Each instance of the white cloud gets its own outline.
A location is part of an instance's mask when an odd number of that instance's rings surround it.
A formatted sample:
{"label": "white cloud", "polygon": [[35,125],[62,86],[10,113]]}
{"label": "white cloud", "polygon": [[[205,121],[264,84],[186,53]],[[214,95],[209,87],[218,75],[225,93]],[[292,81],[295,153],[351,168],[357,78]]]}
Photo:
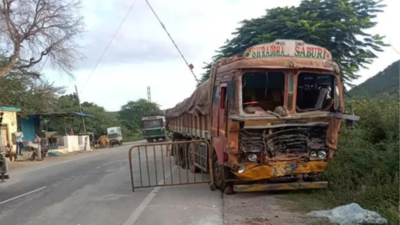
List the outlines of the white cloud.
{"label": "white cloud", "polygon": [[[160,104],[164,108],[171,107],[190,95],[194,91],[196,84],[191,74],[144,0],[136,0],[135,6],[119,32],[107,53],[83,90],[81,97],[83,101],[91,101],[103,106],[108,110],[117,110],[129,100],[136,100],[140,98],[147,98],[146,86],[151,86],[152,94],[152,100]],[[149,0],[189,62],[195,66],[195,72],[200,79],[202,71],[203,62],[209,62],[217,49],[228,39],[238,26],[240,21],[258,17],[264,14],[266,9],[271,8],[298,5],[300,0],[267,1],[263,0],[221,0],[217,1],[209,0],[196,0],[191,1],[179,0]],[[83,45],[82,52],[86,55],[86,59],[77,65],[78,69],[75,74],[75,81],[80,90],[88,79],[90,73],[130,6],[133,0],[85,0],[83,6],[83,12],[87,26],[87,31],[82,41]],[[400,5],[396,0],[387,0],[386,12],[378,17],[380,23],[374,31],[391,39],[393,45],[400,47],[400,36],[399,31],[390,26],[389,22],[400,21],[395,5]],[[361,71],[363,77],[360,81],[375,74],[396,59],[396,55],[392,49],[386,49],[385,53],[379,54],[380,59],[376,60],[369,70]],[[48,69],[46,71],[50,80],[55,80],[57,85],[70,85],[69,91],[74,91],[72,83],[69,78],[61,77]]]}

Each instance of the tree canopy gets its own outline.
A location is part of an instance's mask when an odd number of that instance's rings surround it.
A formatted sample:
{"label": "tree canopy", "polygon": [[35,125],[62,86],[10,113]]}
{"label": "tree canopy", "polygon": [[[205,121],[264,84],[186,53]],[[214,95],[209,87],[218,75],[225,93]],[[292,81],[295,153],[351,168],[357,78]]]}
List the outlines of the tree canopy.
{"label": "tree canopy", "polygon": [[121,107],[121,109],[119,112],[119,117],[122,123],[129,129],[133,132],[140,128],[142,118],[146,116],[153,116],[162,115],[162,111],[160,110],[159,105],[153,102],[150,102],[144,99],[140,99],[136,101],[131,101]]}
{"label": "tree canopy", "polygon": [[[26,75],[20,74],[10,74],[4,77],[0,77],[0,104],[18,107],[22,109],[21,116],[24,117],[29,114],[59,112],[80,112],[78,100],[76,94],[64,94],[65,90],[64,87],[57,87],[52,83]],[[131,139],[136,139],[141,137],[140,127],[142,117],[147,116],[162,115],[162,112],[157,104],[143,99],[136,101],[131,101],[124,105],[119,112],[107,112],[103,107],[91,102],[85,102],[81,103],[83,112],[93,115],[96,118],[85,118],[86,130],[98,134],[106,133],[107,127],[121,126],[124,138]],[[46,128],[50,131],[57,131],[60,135],[72,129],[77,133],[83,132],[83,128],[81,118],[65,118],[49,118],[45,120]],[[66,122],[67,127],[65,127],[64,122]]]}
{"label": "tree canopy", "polygon": [[[326,48],[331,51],[334,61],[338,63],[342,72],[342,78],[347,84],[351,84],[351,81],[359,77],[357,73],[360,68],[366,68],[376,56],[376,51],[382,51],[382,47],[387,45],[383,42],[383,36],[368,33],[368,29],[373,28],[377,23],[373,21],[384,6],[381,0],[303,0],[298,7],[282,7],[268,9],[265,15],[259,18],[241,21],[241,26],[233,33],[236,36],[230,40],[217,51],[217,55],[213,57],[213,61],[223,57],[229,57],[237,54],[241,54],[247,48],[257,44],[271,42],[277,39],[299,39],[311,44],[315,44]],[[206,80],[210,74],[208,70],[203,76],[202,81]]]}
{"label": "tree canopy", "polygon": [[[82,102],[81,105],[84,113],[91,114],[96,118],[89,118],[85,119],[86,130],[89,132],[93,132],[97,134],[102,134],[106,133],[106,129],[110,127],[117,126],[122,126],[121,122],[120,122],[115,114],[108,112],[102,107],[94,103],[90,102]],[[58,98],[54,110],[56,112],[79,112],[80,110],[78,100],[76,94],[70,94],[68,95],[63,95]],[[49,120],[47,125],[49,129],[63,133],[65,130],[63,118],[54,118]],[[83,132],[81,118],[67,118],[67,133],[71,128],[76,132]],[[124,135],[128,135],[131,133],[123,127],[123,131]]]}
{"label": "tree canopy", "polygon": [[52,65],[66,72],[71,72],[74,63],[79,57],[78,46],[75,40],[83,31],[83,18],[79,16],[80,0],[17,0],[19,1],[1,0],[0,5],[0,77],[8,74],[11,72],[18,72],[27,75],[39,76],[40,70],[39,63],[45,59],[49,58]]}
{"label": "tree canopy", "polygon": [[18,74],[0,77],[0,88],[1,104],[12,106],[19,107],[23,109],[23,114],[27,114],[37,112],[52,112],[56,107],[59,95],[64,93],[64,87],[55,87],[53,84],[43,80],[36,79],[32,77]]}

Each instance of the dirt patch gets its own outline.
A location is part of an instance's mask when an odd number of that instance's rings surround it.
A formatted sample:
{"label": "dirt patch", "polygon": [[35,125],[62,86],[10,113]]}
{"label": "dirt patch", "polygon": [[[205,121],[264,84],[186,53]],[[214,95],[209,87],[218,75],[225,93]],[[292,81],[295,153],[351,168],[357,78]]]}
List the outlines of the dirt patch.
{"label": "dirt patch", "polygon": [[265,218],[253,218],[251,219],[247,218],[242,221],[236,221],[238,225],[265,225],[269,224],[267,225],[272,225],[271,221],[269,219]]}
{"label": "dirt patch", "polygon": [[294,204],[292,201],[286,198],[281,194],[253,193],[238,193],[234,195],[224,195],[224,209],[223,209],[225,225],[294,225],[313,224],[317,224],[318,220],[307,216],[301,212],[291,210],[285,206]]}

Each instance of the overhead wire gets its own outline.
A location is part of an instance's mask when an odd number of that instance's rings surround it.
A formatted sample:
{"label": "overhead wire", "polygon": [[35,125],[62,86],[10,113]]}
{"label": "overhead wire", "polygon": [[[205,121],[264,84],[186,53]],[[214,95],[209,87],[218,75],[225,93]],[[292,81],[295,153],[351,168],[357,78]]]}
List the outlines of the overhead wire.
{"label": "overhead wire", "polygon": [[200,82],[193,71],[188,62],[172,37],[163,23],[156,13],[152,6],[151,5],[148,0],[145,0],[147,4],[153,13],[164,30],[177,50],[189,69],[197,83],[201,83]]}
{"label": "overhead wire", "polygon": [[92,70],[89,76],[83,85],[81,89],[80,93],[82,93],[87,83],[90,79],[99,65],[101,61],[107,52],[109,48],[114,40],[120,29],[128,17],[134,6],[136,2],[136,0],[133,0],[133,1],[125,16],[120,23],[117,29],[114,33],[112,37],[104,50],[102,54],[98,60],[95,66]]}
{"label": "overhead wire", "polygon": [[391,38],[389,38],[389,45],[396,53],[400,55],[400,52],[392,45]]}

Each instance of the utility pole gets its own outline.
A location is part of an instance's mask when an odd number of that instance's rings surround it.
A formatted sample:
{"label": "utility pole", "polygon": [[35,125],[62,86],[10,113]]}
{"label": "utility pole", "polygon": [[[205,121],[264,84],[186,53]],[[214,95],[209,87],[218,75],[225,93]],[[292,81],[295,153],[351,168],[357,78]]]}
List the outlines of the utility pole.
{"label": "utility pole", "polygon": [[150,86],[148,86],[147,89],[148,102],[151,102],[151,93]]}
{"label": "utility pole", "polygon": [[[75,84],[75,88],[78,102],[81,114],[82,112],[83,114],[83,111],[80,101],[78,90],[76,85]],[[81,119],[82,117],[82,122],[85,136],[86,134],[86,130],[85,119],[82,115]]]}

